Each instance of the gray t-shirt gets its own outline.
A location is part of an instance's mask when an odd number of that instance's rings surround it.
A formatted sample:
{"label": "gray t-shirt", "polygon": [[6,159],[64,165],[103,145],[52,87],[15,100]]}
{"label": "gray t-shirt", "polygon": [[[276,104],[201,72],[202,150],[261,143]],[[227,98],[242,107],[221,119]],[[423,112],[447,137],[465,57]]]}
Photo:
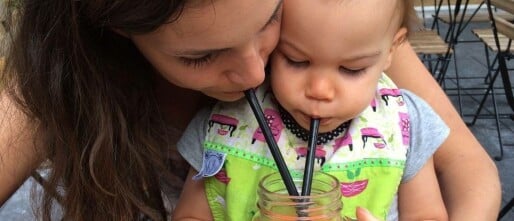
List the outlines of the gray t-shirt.
{"label": "gray t-shirt", "polygon": [[[408,108],[410,120],[410,146],[407,153],[407,159],[402,179],[402,183],[406,182],[413,178],[419,170],[423,167],[426,162],[446,139],[449,134],[449,129],[439,116],[433,110],[426,102],[411,92],[402,89],[403,97]],[[206,134],[208,121],[211,109],[204,109],[198,112],[187,128],[177,145],[179,152],[190,164],[195,170],[200,171],[202,166],[203,152],[203,146],[202,144]],[[387,218],[387,220],[398,220],[397,200],[394,200]]]}

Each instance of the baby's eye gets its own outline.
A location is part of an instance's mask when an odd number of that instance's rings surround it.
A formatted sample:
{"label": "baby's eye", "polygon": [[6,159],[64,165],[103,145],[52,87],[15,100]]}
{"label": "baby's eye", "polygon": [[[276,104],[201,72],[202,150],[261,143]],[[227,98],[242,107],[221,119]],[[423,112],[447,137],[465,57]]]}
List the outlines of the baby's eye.
{"label": "baby's eye", "polygon": [[286,56],[283,57],[287,60],[286,61],[290,66],[298,68],[303,68],[309,66],[310,62],[308,61],[297,61],[290,58]]}
{"label": "baby's eye", "polygon": [[353,69],[347,68],[343,66],[340,66],[339,69],[340,72],[343,73],[353,75],[358,75],[362,73],[367,69],[365,68],[357,69]]}

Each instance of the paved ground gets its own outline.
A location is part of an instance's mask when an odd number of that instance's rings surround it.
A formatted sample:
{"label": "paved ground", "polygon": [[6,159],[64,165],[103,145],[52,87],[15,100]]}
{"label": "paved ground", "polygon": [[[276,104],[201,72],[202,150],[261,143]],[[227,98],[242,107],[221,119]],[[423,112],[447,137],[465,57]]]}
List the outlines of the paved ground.
{"label": "paved ground", "polygon": [[[465,120],[469,121],[471,119],[467,115],[473,113],[477,108],[483,89],[473,90],[469,88],[484,88],[483,79],[487,72],[485,64],[485,56],[482,44],[478,43],[458,43],[456,50],[457,66],[463,95],[461,100],[463,105],[462,111]],[[504,147],[504,158],[500,161],[495,161],[500,173],[503,193],[503,205],[514,196],[514,155],[514,121],[503,117],[500,121],[501,135]],[[29,193],[31,189],[32,180],[28,180],[12,198],[4,205],[0,209],[0,220],[17,221],[22,221],[33,220],[31,209],[29,202]],[[492,158],[499,156],[500,152],[499,144],[495,121],[493,118],[484,115],[492,112],[492,104],[487,102],[486,109],[475,125],[471,126],[470,128]],[[505,99],[500,90],[495,90],[499,95],[496,97],[498,102],[499,112],[503,114],[513,114],[506,104]],[[446,81],[448,90],[447,91],[457,107],[459,106],[457,100],[456,91],[451,89],[455,86],[453,78]],[[512,210],[501,220],[514,220],[514,210]],[[452,64],[449,69],[448,74],[450,78],[455,77],[454,65]],[[468,30],[464,32],[462,39],[474,39]],[[469,28],[483,27],[487,27],[487,24],[476,24]],[[514,62],[510,62],[512,67],[514,67]],[[477,177],[478,183],[481,177]],[[500,83],[497,87],[501,87]]]}

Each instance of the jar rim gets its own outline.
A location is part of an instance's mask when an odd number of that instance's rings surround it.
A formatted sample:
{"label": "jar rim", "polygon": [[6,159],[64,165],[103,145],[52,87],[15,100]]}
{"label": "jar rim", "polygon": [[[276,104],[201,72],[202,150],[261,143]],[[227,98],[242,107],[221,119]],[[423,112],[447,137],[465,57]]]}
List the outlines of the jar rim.
{"label": "jar rim", "polygon": [[[263,191],[263,194],[271,195],[278,198],[297,199],[305,198],[305,196],[291,196],[287,194],[281,194],[271,191],[267,188],[265,187],[264,182],[270,177],[275,176],[279,174],[278,178],[283,184],[283,181],[280,176],[279,172],[274,172],[264,176],[259,182],[258,187],[259,185],[259,191]],[[332,195],[335,190],[341,186],[338,185],[332,185],[334,186],[330,189],[321,193],[313,194],[308,197],[315,199],[325,197],[331,195]],[[339,184],[339,180],[334,176],[325,172],[317,171],[314,173],[317,175],[321,174],[321,175],[329,177],[330,179],[336,181],[337,184]],[[297,190],[300,187],[296,186]]]}

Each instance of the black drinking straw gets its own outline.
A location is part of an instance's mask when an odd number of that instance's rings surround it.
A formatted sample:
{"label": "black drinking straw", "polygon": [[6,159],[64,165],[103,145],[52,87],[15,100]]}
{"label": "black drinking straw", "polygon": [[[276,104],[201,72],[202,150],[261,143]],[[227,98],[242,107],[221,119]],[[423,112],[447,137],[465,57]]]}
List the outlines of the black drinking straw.
{"label": "black drinking straw", "polygon": [[314,166],[314,162],[316,147],[316,143],[320,121],[319,119],[311,119],[310,127],[310,131],[308,143],[308,149],[304,170],[304,174],[302,188],[302,196],[309,196],[311,192],[311,188],[313,175]]}
{"label": "black drinking straw", "polygon": [[253,89],[249,89],[244,92],[247,100],[250,105],[253,112],[264,135],[266,141],[275,162],[278,168],[280,174],[290,196],[299,196],[298,192],[291,176],[287,168],[287,166],[280,152],[279,148],[265,119],[265,117],[260,106]]}

